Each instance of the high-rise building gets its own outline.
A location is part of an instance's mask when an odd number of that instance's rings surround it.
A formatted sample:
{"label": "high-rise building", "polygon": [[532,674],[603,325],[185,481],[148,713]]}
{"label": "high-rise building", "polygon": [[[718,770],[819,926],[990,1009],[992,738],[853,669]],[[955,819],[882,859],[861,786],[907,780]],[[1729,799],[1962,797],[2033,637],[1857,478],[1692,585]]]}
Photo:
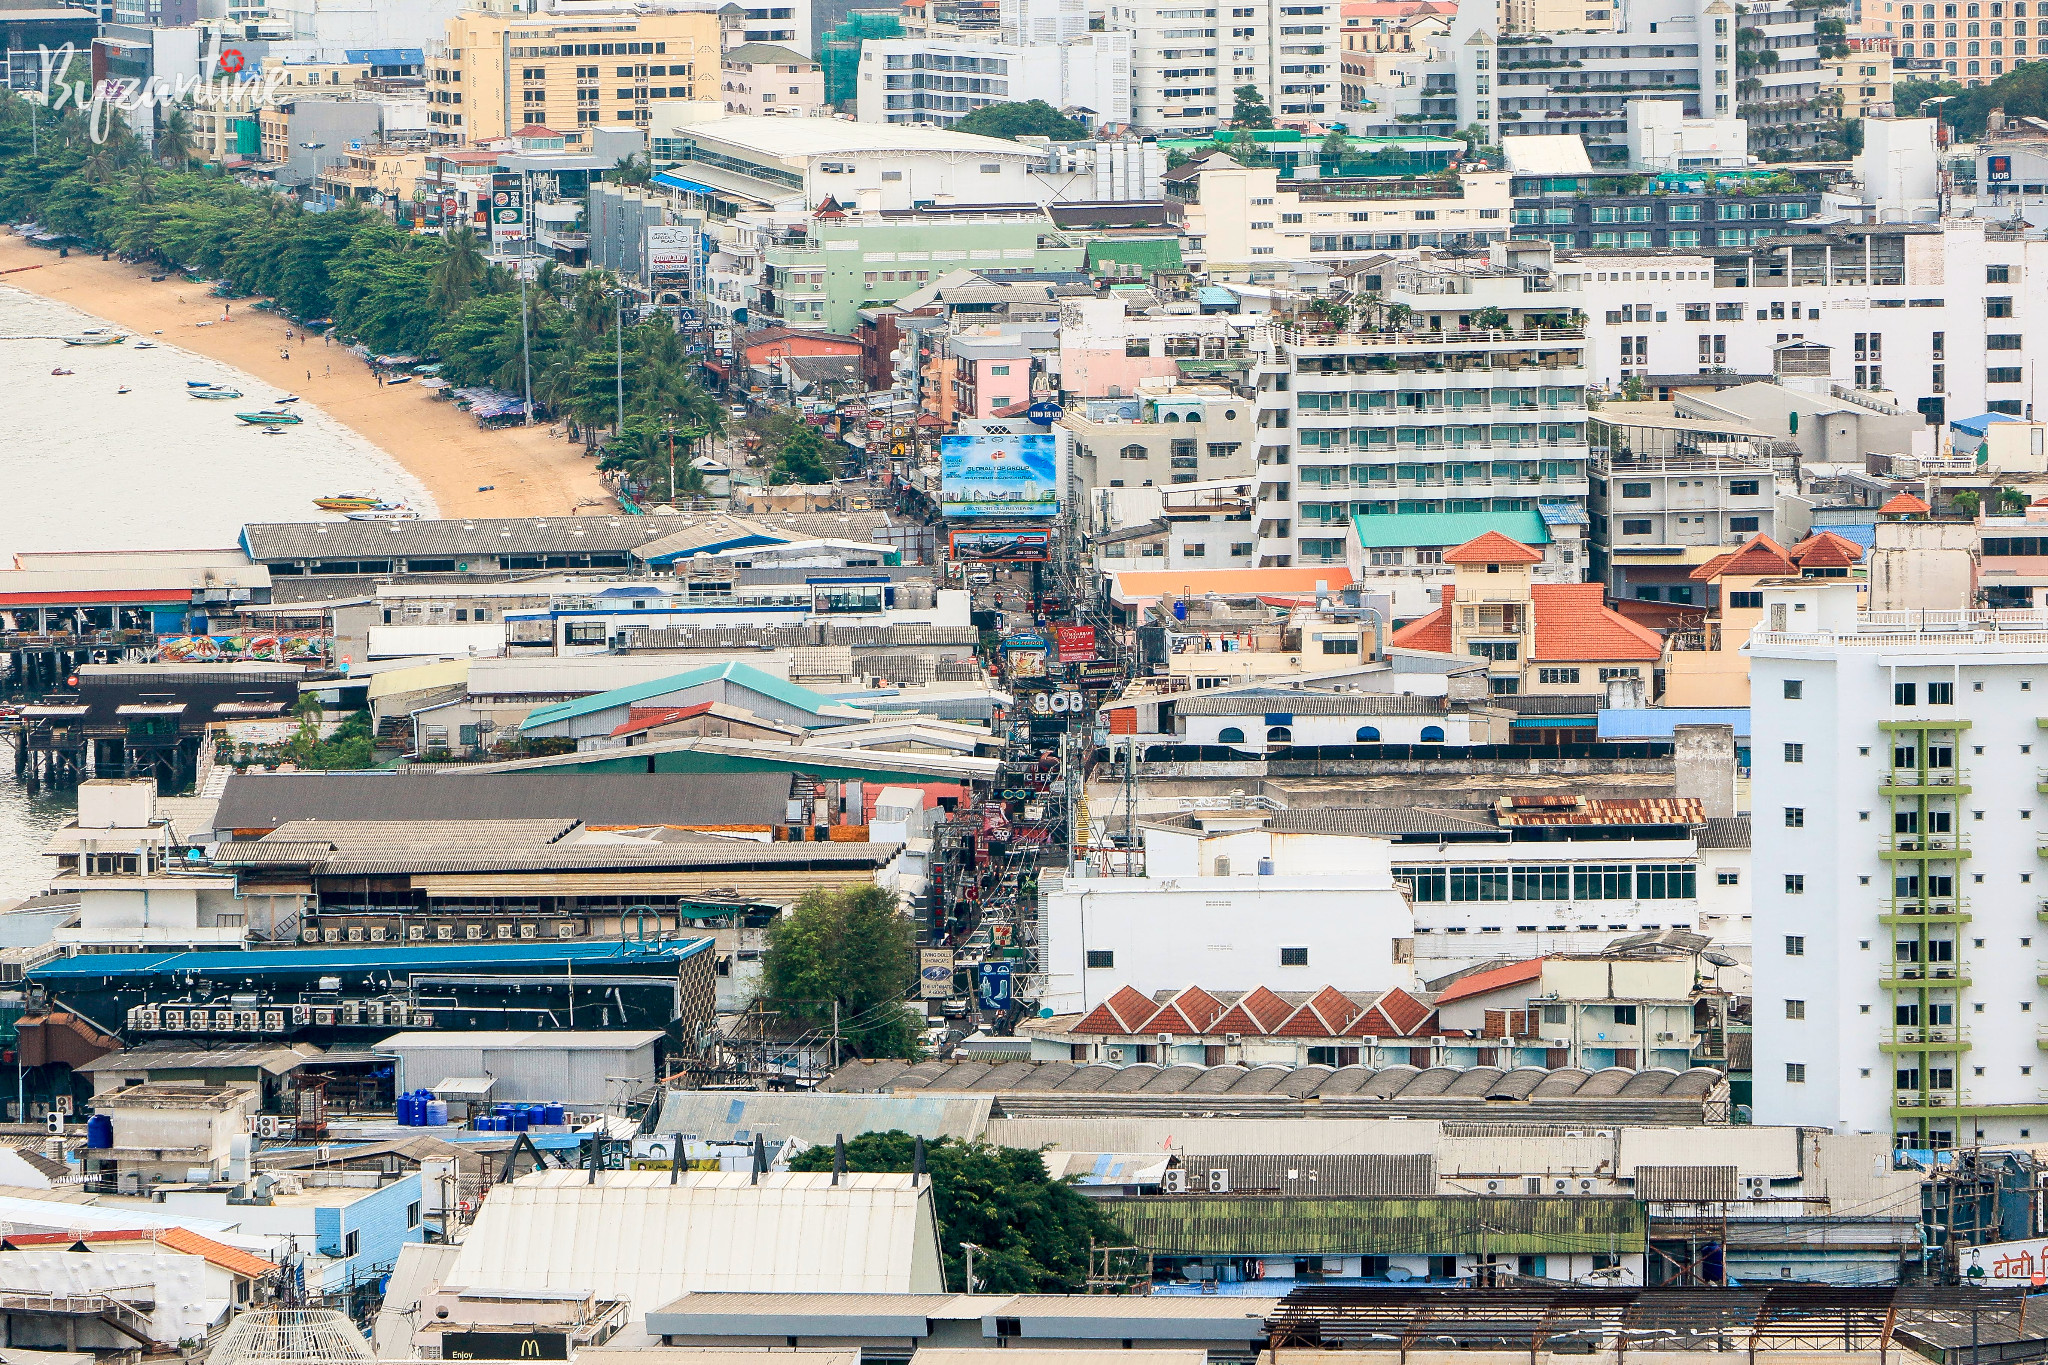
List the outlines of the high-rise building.
{"label": "high-rise building", "polygon": [[1301,120],[1337,113],[1341,107],[1341,22],[1339,1],[1259,0],[1189,5],[1186,0],[1119,0],[1108,7],[1107,26],[1133,34],[1133,121],[1138,127],[1155,132],[1208,132],[1231,121],[1235,89],[1249,84],[1258,90],[1278,120]]}
{"label": "high-rise building", "polygon": [[1360,301],[1346,331],[1273,330],[1271,354],[1257,365],[1259,565],[1296,566],[1357,562],[1355,519],[1400,512],[1463,513],[1535,511],[1583,518],[1588,489],[1585,341],[1574,314],[1583,296],[1561,287],[1578,279],[1553,276],[1548,246],[1494,242],[1485,259],[1432,258],[1388,267],[1382,299]]}
{"label": "high-rise building", "polygon": [[2032,882],[2041,872],[2037,745],[2045,743],[2039,690],[2048,687],[2048,619],[2035,614],[1916,610],[1857,613],[1858,586],[1810,581],[1761,588],[1763,619],[1749,639],[1752,729],[1755,1121],[1892,1134],[1908,1148],[2031,1139],[2035,1126],[2048,1135],[2048,1089],[2034,1074],[2043,1054],[2043,898]]}
{"label": "high-rise building", "polygon": [[924,123],[947,127],[988,105],[1040,100],[1060,109],[1088,110],[1088,121],[1095,126],[1130,123],[1132,68],[1129,33],[1083,34],[1073,40],[1019,45],[973,39],[905,38],[868,41],[862,45],[856,116],[863,123]]}
{"label": "high-rise building", "polygon": [[568,147],[579,151],[588,145],[588,127],[647,126],[653,101],[717,99],[720,74],[720,35],[717,15],[710,11],[614,11],[575,13],[565,10],[537,15],[463,13],[448,22],[444,49],[431,61],[427,89],[430,122],[437,143],[448,144],[508,136],[525,126],[542,124],[562,134]]}

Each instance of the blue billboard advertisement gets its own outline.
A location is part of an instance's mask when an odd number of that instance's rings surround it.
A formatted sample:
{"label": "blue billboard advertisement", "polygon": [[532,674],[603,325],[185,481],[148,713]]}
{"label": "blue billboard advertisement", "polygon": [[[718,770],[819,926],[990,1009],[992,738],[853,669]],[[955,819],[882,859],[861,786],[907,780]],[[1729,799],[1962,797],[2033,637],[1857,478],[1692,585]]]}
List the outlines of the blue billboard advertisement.
{"label": "blue billboard advertisement", "polygon": [[941,441],[942,480],[941,507],[946,517],[1056,517],[1059,510],[1057,436],[1051,433],[946,435]]}

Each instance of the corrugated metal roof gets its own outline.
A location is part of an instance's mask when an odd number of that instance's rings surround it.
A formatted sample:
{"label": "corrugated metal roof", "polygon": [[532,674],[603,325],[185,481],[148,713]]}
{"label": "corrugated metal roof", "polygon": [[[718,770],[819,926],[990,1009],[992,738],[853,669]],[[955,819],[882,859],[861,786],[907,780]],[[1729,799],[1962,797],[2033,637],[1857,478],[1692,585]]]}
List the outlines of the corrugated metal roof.
{"label": "corrugated metal roof", "polygon": [[1425,1197],[1437,1194],[1436,1160],[1432,1154],[1364,1154],[1326,1153],[1313,1155],[1257,1154],[1201,1157],[1188,1161],[1197,1185],[1205,1172],[1218,1169],[1228,1171],[1229,1189],[1237,1195],[1270,1194],[1300,1196]]}
{"label": "corrugated metal roof", "polygon": [[548,1031],[480,1031],[438,1032],[410,1031],[392,1034],[377,1043],[374,1050],[380,1053],[443,1050],[478,1050],[508,1048],[575,1051],[627,1051],[652,1045],[664,1036],[659,1030],[593,1031],[552,1030]]}
{"label": "corrugated metal roof", "polygon": [[440,519],[405,522],[335,522],[250,524],[243,529],[240,542],[251,558],[259,561],[528,554],[552,552],[613,553],[628,551],[675,529],[667,517],[615,516],[484,519]]}
{"label": "corrugated metal roof", "polygon": [[1667,740],[1672,738],[1677,725],[1722,724],[1732,725],[1737,739],[1750,738],[1750,709],[1746,707],[1700,707],[1696,708],[1657,708],[1601,709],[1598,714],[1597,736],[1603,740]]}
{"label": "corrugated metal roof", "polygon": [[1730,1165],[1645,1165],[1636,1167],[1634,1193],[1638,1199],[1648,1202],[1726,1201],[1736,1199],[1738,1191],[1738,1167]]}
{"label": "corrugated metal roof", "polygon": [[322,1049],[309,1044],[291,1045],[265,1043],[227,1044],[217,1047],[194,1046],[180,1042],[154,1042],[101,1056],[72,1069],[89,1073],[140,1073],[154,1071],[258,1068],[279,1076],[323,1056]]}
{"label": "corrugated metal roof", "polygon": [[1197,715],[1243,716],[1267,713],[1325,716],[1374,715],[1443,715],[1448,708],[1444,698],[1382,695],[1369,693],[1258,692],[1198,695],[1177,701],[1175,713],[1182,716]]}
{"label": "corrugated metal roof", "polygon": [[914,1186],[910,1175],[857,1173],[835,1179],[827,1174],[770,1173],[755,1180],[745,1173],[690,1172],[671,1185],[671,1172],[607,1172],[591,1183],[586,1171],[544,1171],[493,1189],[480,1211],[447,1282],[514,1290],[568,1290],[626,1299],[642,1314],[692,1291],[778,1289],[799,1292],[937,1293],[943,1290],[929,1181]]}
{"label": "corrugated metal roof", "polygon": [[520,725],[525,732],[718,681],[732,683],[815,716],[838,708],[815,692],[741,663],[723,663],[709,666],[568,701],[535,708]]}
{"label": "corrugated metal roof", "polygon": [[561,819],[596,827],[782,824],[791,780],[787,773],[678,774],[674,773],[579,773],[568,769],[508,773],[342,773],[238,774],[229,778],[212,821],[217,829],[276,829],[298,819],[390,822]]}
{"label": "corrugated metal roof", "polygon": [[1751,845],[1751,815],[1744,814],[1733,817],[1714,817],[1709,819],[1697,838],[1697,846],[1702,849],[1749,849]]}
{"label": "corrugated metal roof", "polygon": [[666,1090],[655,1131],[694,1134],[706,1138],[729,1138],[741,1133],[760,1133],[769,1138],[798,1137],[811,1144],[828,1144],[841,1135],[898,1130],[927,1138],[951,1137],[972,1140],[983,1136],[993,1102],[993,1096],[948,1096],[688,1091]]}
{"label": "corrugated metal roof", "polygon": [[644,944],[604,940],[557,942],[492,942],[478,945],[433,943],[412,947],[371,947],[151,954],[89,954],[54,960],[30,971],[30,979],[113,978],[191,973],[197,976],[346,971],[431,971],[467,967],[499,967],[522,970],[568,965],[670,965],[711,949],[714,941],[709,937]]}
{"label": "corrugated metal roof", "polygon": [[1349,808],[1343,807],[1295,808],[1273,813],[1268,819],[1266,828],[1275,833],[1351,835],[1393,835],[1417,833],[1492,831],[1498,829],[1490,807],[1444,807],[1406,806]]}
{"label": "corrugated metal roof", "polygon": [[1101,1208],[1134,1244],[1156,1255],[1358,1255],[1638,1253],[1646,1248],[1647,1220],[1637,1200],[1599,1196],[1567,1197],[1339,1199],[1201,1195],[1103,1200]]}

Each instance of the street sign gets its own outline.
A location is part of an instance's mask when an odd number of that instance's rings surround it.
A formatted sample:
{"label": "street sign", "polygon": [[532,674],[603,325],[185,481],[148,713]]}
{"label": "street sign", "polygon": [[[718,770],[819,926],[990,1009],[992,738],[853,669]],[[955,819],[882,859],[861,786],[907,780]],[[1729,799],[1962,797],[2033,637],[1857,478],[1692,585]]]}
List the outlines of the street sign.
{"label": "street sign", "polygon": [[879,420],[871,419],[866,422],[866,429],[870,431],[883,431],[886,424]]}

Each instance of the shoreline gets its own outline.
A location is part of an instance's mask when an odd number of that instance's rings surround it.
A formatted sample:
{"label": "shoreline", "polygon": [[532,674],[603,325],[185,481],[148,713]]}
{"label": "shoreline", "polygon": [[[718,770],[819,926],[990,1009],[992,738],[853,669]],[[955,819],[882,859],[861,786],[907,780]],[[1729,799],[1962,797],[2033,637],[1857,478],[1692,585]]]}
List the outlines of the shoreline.
{"label": "shoreline", "polygon": [[381,387],[369,367],[338,345],[303,337],[287,343],[284,333],[297,330],[278,315],[231,300],[227,322],[207,288],[176,277],[154,284],[145,268],[76,253],[66,258],[0,231],[0,281],[32,295],[68,305],[131,334],[233,366],[283,393],[293,393],[372,445],[425,489],[440,518],[553,516],[618,510],[581,445],[550,434],[547,426],[486,431],[464,410],[414,385]]}

